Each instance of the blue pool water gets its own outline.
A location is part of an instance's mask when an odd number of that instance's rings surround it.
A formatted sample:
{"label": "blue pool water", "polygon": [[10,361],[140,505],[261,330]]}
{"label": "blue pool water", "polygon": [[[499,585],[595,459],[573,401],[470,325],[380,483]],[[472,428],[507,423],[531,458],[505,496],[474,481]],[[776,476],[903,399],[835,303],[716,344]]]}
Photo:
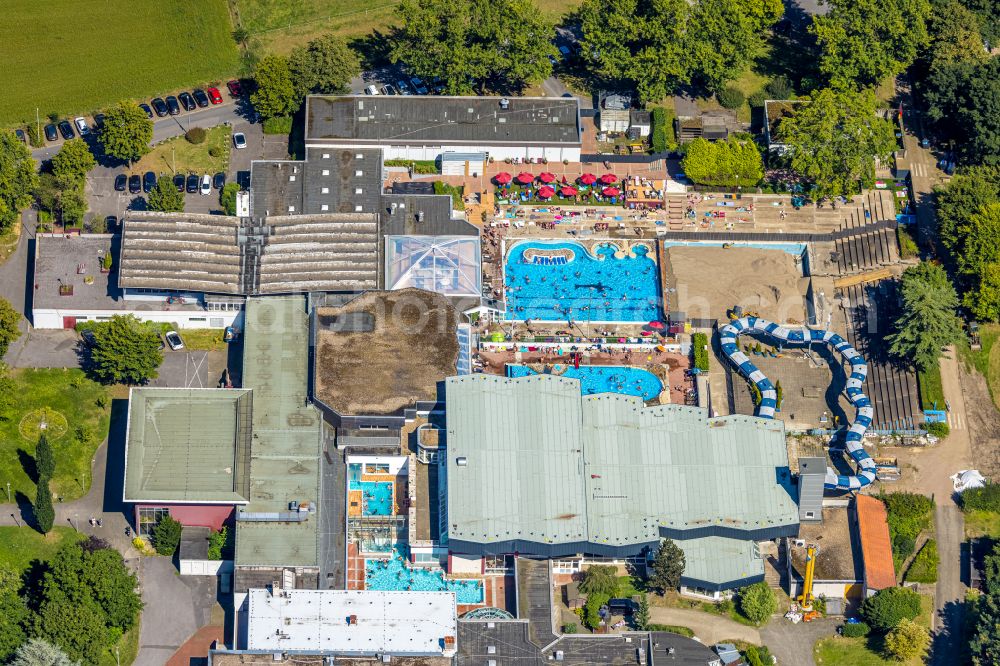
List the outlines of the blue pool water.
{"label": "blue pool water", "polygon": [[[662,382],[652,373],[643,369],[624,366],[583,366],[577,369],[569,366],[562,376],[581,380],[581,394],[615,393],[638,396],[647,401],[657,397],[664,388]],[[511,377],[521,377],[536,374],[534,370],[525,365],[507,364],[507,374]]]}
{"label": "blue pool water", "polygon": [[469,579],[451,580],[445,579],[442,571],[408,567],[402,555],[398,550],[394,550],[390,559],[367,559],[365,567],[365,579],[366,589],[380,591],[451,591],[456,593],[457,604],[478,604],[484,601],[483,581]]}
{"label": "blue pool water", "polygon": [[[636,256],[614,259],[615,247],[608,245],[599,246],[595,252],[603,259],[594,258],[583,245],[575,242],[532,242],[518,243],[508,254],[505,270],[507,293],[506,318],[510,320],[577,321],[615,321],[646,322],[663,318],[656,262],[646,255],[646,248],[640,245],[632,249]],[[523,258],[529,249],[569,249],[574,253],[572,258],[534,256],[531,264]]]}
{"label": "blue pool water", "polygon": [[[730,244],[735,247],[745,247],[759,249],[779,250],[800,258],[805,251],[806,247],[804,244],[790,243],[751,242],[728,242],[727,240],[726,244]],[[677,246],[721,246],[725,243],[721,241],[673,241],[667,240],[663,242],[665,248]]]}
{"label": "blue pool water", "polygon": [[367,482],[351,480],[349,486],[350,490],[361,490],[363,494],[363,501],[362,514],[369,516],[387,516],[392,515],[393,497],[393,482]]}

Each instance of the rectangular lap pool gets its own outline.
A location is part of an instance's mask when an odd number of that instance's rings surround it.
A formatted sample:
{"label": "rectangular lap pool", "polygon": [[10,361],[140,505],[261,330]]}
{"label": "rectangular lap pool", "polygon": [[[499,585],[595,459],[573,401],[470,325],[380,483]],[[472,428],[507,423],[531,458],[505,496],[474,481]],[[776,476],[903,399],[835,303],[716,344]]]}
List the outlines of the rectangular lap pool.
{"label": "rectangular lap pool", "polygon": [[[565,377],[579,379],[581,384],[581,393],[585,395],[604,393],[615,393],[642,397],[646,401],[657,398],[664,389],[663,383],[656,375],[644,369],[625,366],[582,366],[578,368],[556,365],[553,374],[558,374]],[[522,377],[537,374],[535,370],[525,365],[507,364],[507,377]]]}
{"label": "rectangular lap pool", "polygon": [[633,245],[627,255],[620,251],[625,241],[610,241],[597,245],[594,254],[579,242],[555,242],[528,241],[518,243],[509,250],[505,264],[506,320],[522,320],[596,322],[647,322],[663,318],[657,266],[646,245]]}

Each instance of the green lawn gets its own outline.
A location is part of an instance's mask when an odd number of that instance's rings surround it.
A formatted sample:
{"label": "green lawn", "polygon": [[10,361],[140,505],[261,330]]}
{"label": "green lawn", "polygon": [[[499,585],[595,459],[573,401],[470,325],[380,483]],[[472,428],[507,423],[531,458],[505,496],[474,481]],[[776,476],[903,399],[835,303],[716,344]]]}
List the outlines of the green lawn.
{"label": "green lawn", "polygon": [[[67,501],[81,497],[89,490],[91,479],[90,462],[97,447],[107,436],[110,419],[110,399],[106,400],[104,408],[98,405],[98,400],[108,392],[104,387],[86,378],[81,370],[43,369],[28,369],[12,372],[20,399],[9,420],[0,422],[0,483],[9,483],[13,501],[19,492],[32,502],[35,496],[35,484],[25,469],[25,465],[32,467],[37,438],[33,436],[35,423],[40,413],[54,414],[49,419],[53,425],[46,429],[51,433],[53,428],[64,428],[64,434],[51,441],[56,460],[56,470],[51,486],[54,495],[62,496]],[[0,500],[6,502],[6,485]],[[33,435],[29,438],[24,437],[22,431]]]}
{"label": "green lawn", "polygon": [[227,346],[223,339],[224,329],[184,329],[179,332],[187,349],[194,350],[214,351],[223,349]]}
{"label": "green lawn", "polygon": [[[148,171],[153,171],[159,174],[171,175],[175,172],[185,174],[192,173],[212,175],[217,172],[227,170],[231,151],[231,127],[223,125],[207,129],[206,140],[200,144],[192,144],[183,136],[167,140],[155,145],[150,153],[145,156],[132,167],[133,173],[142,173]],[[212,156],[209,151],[214,147],[216,151],[216,156]]]}
{"label": "green lawn", "polygon": [[4,63],[3,94],[0,98],[0,126],[34,120],[37,106],[43,119],[52,112],[65,115],[92,112],[123,98],[145,98],[178,89],[220,80],[237,72],[239,59],[225,0],[157,0],[138,2],[131,0],[8,0],[3,3],[3,19],[0,23],[0,62]]}
{"label": "green lawn", "polygon": [[972,351],[967,341],[963,341],[958,346],[962,358],[986,378],[991,395],[995,404],[1000,409],[1000,345],[995,344],[1000,335],[1000,324],[992,323],[980,324],[980,335],[981,349],[977,351]]}
{"label": "green lawn", "polygon": [[[818,666],[838,666],[850,664],[852,666],[918,666],[924,663],[922,657],[903,662],[883,658],[883,637],[873,636],[857,638],[846,638],[838,635],[818,640],[814,647],[814,660]],[[933,606],[933,599],[931,595],[921,595],[921,615],[916,618],[916,622],[929,630]]]}
{"label": "green lawn", "polygon": [[934,409],[945,410],[945,399],[939,365],[934,365],[927,371],[922,371],[918,372],[918,383],[920,394],[921,406],[926,410]]}
{"label": "green lawn", "polygon": [[18,572],[24,571],[33,560],[49,560],[59,549],[63,544],[82,539],[82,535],[71,527],[57,526],[47,535],[41,535],[32,528],[5,526],[0,528],[0,566]]}
{"label": "green lawn", "polygon": [[964,522],[966,538],[972,538],[984,536],[989,536],[995,538],[1000,538],[1000,513],[996,513],[991,511],[977,510],[964,513]]}

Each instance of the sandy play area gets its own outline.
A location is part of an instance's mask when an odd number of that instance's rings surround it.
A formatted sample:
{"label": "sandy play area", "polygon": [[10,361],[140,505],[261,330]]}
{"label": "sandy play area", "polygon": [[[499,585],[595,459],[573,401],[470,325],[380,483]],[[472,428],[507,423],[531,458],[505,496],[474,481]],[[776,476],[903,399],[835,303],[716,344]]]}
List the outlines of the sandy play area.
{"label": "sandy play area", "polygon": [[726,319],[728,309],[738,305],[774,321],[792,324],[803,323],[806,317],[804,299],[807,290],[808,282],[792,255],[780,250],[766,250],[744,247],[676,246],[667,249],[666,254],[672,290],[668,295],[670,309],[686,313],[688,319]]}

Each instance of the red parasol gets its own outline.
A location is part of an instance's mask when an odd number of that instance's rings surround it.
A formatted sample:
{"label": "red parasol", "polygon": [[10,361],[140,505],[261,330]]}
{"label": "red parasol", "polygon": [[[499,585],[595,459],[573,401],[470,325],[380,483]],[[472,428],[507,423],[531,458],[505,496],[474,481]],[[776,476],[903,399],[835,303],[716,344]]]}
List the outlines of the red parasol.
{"label": "red parasol", "polygon": [[551,183],[556,180],[556,176],[549,172],[543,172],[539,174],[538,178],[541,182],[546,183]]}
{"label": "red parasol", "polygon": [[601,182],[605,184],[612,184],[618,182],[618,178],[616,175],[608,173],[610,174],[604,174],[601,178]]}
{"label": "red parasol", "polygon": [[521,172],[515,178],[519,183],[527,185],[534,181],[534,175],[530,173],[526,172]]}
{"label": "red parasol", "polygon": [[510,183],[512,179],[512,175],[507,172],[500,172],[494,176],[494,181],[498,184],[502,185]]}
{"label": "red parasol", "polygon": [[580,176],[579,180],[581,184],[587,185],[591,185],[595,183],[598,178],[593,174],[585,173]]}
{"label": "red parasol", "polygon": [[563,186],[560,191],[561,195],[566,196],[573,196],[577,194],[577,189],[573,187],[569,186]]}
{"label": "red parasol", "polygon": [[662,322],[658,321],[650,321],[647,326],[650,328],[657,329],[662,329],[664,328],[664,324]]}
{"label": "red parasol", "polygon": [[555,194],[555,190],[551,187],[547,186],[544,186],[538,189],[537,193],[540,198],[551,198]]}
{"label": "red parasol", "polygon": [[602,194],[609,197],[615,197],[619,196],[620,192],[619,188],[611,187],[607,187],[602,190]]}

